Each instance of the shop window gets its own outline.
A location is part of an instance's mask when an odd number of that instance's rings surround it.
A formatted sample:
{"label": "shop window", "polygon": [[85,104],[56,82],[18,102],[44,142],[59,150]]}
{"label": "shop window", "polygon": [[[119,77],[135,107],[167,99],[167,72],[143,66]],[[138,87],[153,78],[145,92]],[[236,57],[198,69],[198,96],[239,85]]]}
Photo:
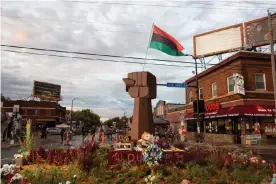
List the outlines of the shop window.
{"label": "shop window", "polygon": [[34,114],[37,115],[38,115],[39,111],[40,110],[35,109],[37,110],[34,110]]}
{"label": "shop window", "polygon": [[225,127],[227,135],[228,134],[232,134],[233,132],[233,123],[231,119],[227,119],[225,122]]}
{"label": "shop window", "polygon": [[225,123],[225,119],[218,119],[217,133],[218,132],[220,134],[225,134],[226,132]]}
{"label": "shop window", "polygon": [[199,99],[203,99],[203,88],[200,88],[199,91]]}
{"label": "shop window", "polygon": [[234,81],[234,77],[232,76],[230,77],[227,78],[227,79],[228,93],[233,92],[234,92],[234,86],[235,82]]}
{"label": "shop window", "polygon": [[265,90],[266,89],[265,78],[265,74],[261,73],[257,73],[255,74],[256,88],[258,90]]}
{"label": "shop window", "polygon": [[209,133],[217,133],[218,131],[217,120],[215,119],[213,119],[211,123],[211,131],[210,129],[211,132]]}
{"label": "shop window", "polygon": [[193,102],[193,94],[191,90],[189,93],[189,102]]}
{"label": "shop window", "polygon": [[206,118],[205,121],[206,129],[205,127],[206,133],[212,133],[212,122],[209,118],[208,121]]}
{"label": "shop window", "polygon": [[190,120],[188,121],[187,122],[187,131],[190,132],[196,132],[197,130],[196,120]]}
{"label": "shop window", "polygon": [[212,97],[216,97],[217,95],[217,87],[216,83],[212,83]]}

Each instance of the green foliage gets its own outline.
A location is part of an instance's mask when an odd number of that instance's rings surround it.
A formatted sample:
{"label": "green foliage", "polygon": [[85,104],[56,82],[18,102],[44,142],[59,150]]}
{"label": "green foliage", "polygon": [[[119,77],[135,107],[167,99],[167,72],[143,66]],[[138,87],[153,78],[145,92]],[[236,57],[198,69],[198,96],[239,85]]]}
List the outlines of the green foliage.
{"label": "green foliage", "polygon": [[232,180],[233,181],[238,184],[247,184],[245,183],[252,184],[256,184],[260,183],[261,180],[258,177],[253,170],[249,169],[243,170],[239,170],[235,169],[230,175],[230,176]]}
{"label": "green foliage", "polygon": [[204,166],[201,166],[196,164],[194,165],[193,165],[187,168],[186,175],[187,179],[188,179],[194,182],[199,182],[200,184],[204,184],[204,183],[208,184],[210,181],[210,179],[212,175],[208,170],[208,168]]}
{"label": "green foliage", "polygon": [[41,184],[42,181],[47,181],[47,177],[46,179],[47,174],[44,172],[43,171],[40,167],[36,167],[38,168],[31,169],[27,169],[22,171],[21,174],[25,177],[26,177],[30,180],[32,184]]}
{"label": "green foliage", "polygon": [[56,180],[56,182],[63,181],[64,177],[63,179],[63,175],[59,167],[51,167],[49,170],[49,175],[51,179],[52,183],[55,183]]}
{"label": "green foliage", "polygon": [[12,100],[8,97],[5,97],[1,92],[1,101],[5,101]]}
{"label": "green foliage", "polygon": [[110,149],[108,148],[106,148],[102,147],[97,150],[97,155],[95,159],[99,162],[100,167],[106,167],[108,163],[108,153]]}
{"label": "green foliage", "polygon": [[134,178],[132,178],[129,182],[129,184],[136,184],[138,181],[138,179]]}
{"label": "green foliage", "polygon": [[92,128],[94,126],[99,126],[101,123],[100,118],[101,117],[89,109],[85,109],[83,110],[74,112],[73,116],[77,121],[81,121],[84,122],[84,126],[88,128]]}
{"label": "green foliage", "polygon": [[79,166],[77,165],[79,164],[73,163],[71,164],[69,164],[66,171],[67,178],[69,181],[73,181],[74,174],[75,175],[77,176],[77,181],[76,179],[77,183],[78,183],[78,182],[88,176],[87,175],[87,174],[81,170]]}
{"label": "green foliage", "polygon": [[128,119],[128,118],[124,116],[120,118],[119,117],[115,117],[104,122],[104,124],[108,126],[108,127],[112,127],[113,126],[113,122],[116,122],[116,128],[119,129],[123,128],[127,125]]}
{"label": "green foliage", "polygon": [[117,182],[115,183],[118,184],[123,184],[125,182],[125,178],[119,178]]}

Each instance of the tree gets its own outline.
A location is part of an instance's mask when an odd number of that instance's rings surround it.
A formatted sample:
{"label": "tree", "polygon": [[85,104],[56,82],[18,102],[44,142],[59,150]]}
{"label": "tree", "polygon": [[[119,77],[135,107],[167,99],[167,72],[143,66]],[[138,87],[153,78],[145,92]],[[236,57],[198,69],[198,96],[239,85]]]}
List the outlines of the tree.
{"label": "tree", "polygon": [[88,128],[92,128],[94,126],[99,126],[101,125],[100,116],[95,113],[89,109],[84,109],[84,110],[73,112],[73,116],[76,121],[82,121],[84,123],[84,127]]}
{"label": "tree", "polygon": [[5,101],[12,100],[8,97],[5,97],[1,92],[1,101]]}
{"label": "tree", "polygon": [[125,128],[126,125],[128,121],[127,117],[124,116],[120,118],[119,117],[115,117],[104,122],[104,126],[105,125],[109,127],[112,127],[113,126],[113,122],[116,122],[116,128],[119,129]]}

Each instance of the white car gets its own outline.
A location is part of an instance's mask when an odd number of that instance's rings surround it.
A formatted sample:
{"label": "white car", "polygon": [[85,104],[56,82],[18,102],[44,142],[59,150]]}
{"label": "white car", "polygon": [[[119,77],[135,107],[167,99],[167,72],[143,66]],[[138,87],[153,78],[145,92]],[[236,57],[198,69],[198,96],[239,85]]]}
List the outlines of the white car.
{"label": "white car", "polygon": [[57,134],[55,135],[60,134],[61,130],[60,128],[51,127],[46,129],[47,133],[53,134]]}

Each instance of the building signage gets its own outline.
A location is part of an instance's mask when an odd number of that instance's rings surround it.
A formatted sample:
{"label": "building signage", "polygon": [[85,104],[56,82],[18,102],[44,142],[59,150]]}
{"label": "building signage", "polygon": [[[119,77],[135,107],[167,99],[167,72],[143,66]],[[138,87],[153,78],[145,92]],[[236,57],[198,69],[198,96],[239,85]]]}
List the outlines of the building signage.
{"label": "building signage", "polygon": [[59,101],[61,98],[61,86],[59,85],[43,82],[38,81],[34,81],[33,92],[33,96],[36,97],[43,99],[47,99]]}
{"label": "building signage", "polygon": [[234,93],[236,93],[240,94],[245,95],[244,82],[244,77],[241,75],[237,73],[235,73],[234,75],[233,73],[234,81]]}
{"label": "building signage", "polygon": [[215,104],[205,104],[205,109],[207,112],[210,111],[215,111],[219,110],[220,106],[221,105],[217,103]]}

